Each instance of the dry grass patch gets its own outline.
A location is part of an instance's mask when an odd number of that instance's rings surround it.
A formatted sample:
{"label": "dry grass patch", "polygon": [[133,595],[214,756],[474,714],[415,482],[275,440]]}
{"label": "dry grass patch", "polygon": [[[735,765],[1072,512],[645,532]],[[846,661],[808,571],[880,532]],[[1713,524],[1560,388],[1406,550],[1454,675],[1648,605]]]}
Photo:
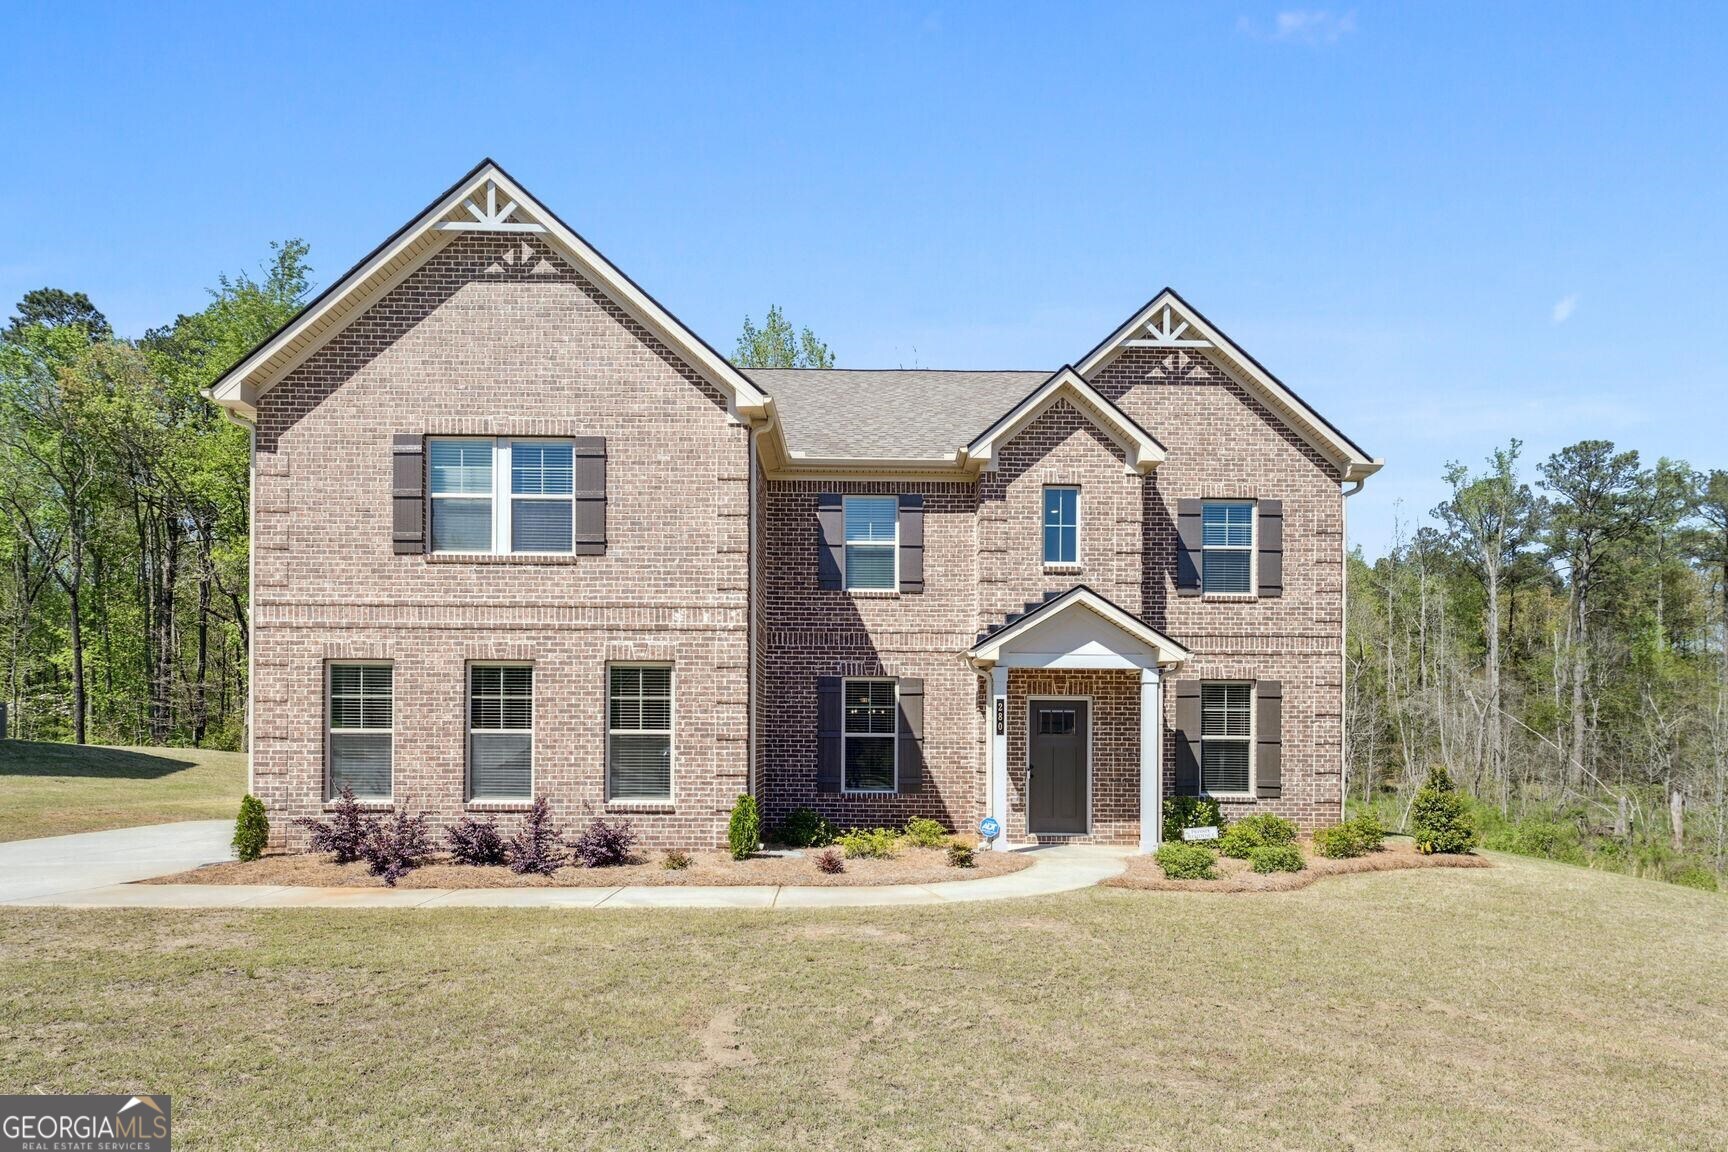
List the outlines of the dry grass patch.
{"label": "dry grass patch", "polygon": [[1356,858],[1331,859],[1314,854],[1312,843],[1305,839],[1299,843],[1307,862],[1304,871],[1254,874],[1248,860],[1219,856],[1216,863],[1218,878],[1211,880],[1169,879],[1151,856],[1131,856],[1126,872],[1103,882],[1108,886],[1157,891],[1194,891],[1224,893],[1291,891],[1307,887],[1318,880],[1335,876],[1416,869],[1493,867],[1492,861],[1481,855],[1420,855],[1408,838],[1389,838],[1382,849]]}
{"label": "dry grass patch", "polygon": [[193,749],[102,747],[19,741],[0,741],[0,841],[6,841],[198,819],[234,819],[246,787],[246,759],[243,753]]}

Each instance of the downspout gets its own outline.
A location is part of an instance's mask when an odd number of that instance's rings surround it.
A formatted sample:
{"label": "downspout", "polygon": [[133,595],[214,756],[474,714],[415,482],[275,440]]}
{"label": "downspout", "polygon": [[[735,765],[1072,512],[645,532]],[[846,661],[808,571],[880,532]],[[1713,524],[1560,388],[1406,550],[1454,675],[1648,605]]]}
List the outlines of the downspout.
{"label": "downspout", "polygon": [[1365,484],[1365,477],[1359,477],[1352,482],[1354,486],[1341,490],[1341,586],[1340,704],[1341,739],[1340,752],[1340,819],[1345,818],[1348,796],[1348,732],[1346,714],[1348,662],[1348,562],[1349,556],[1348,533],[1348,499],[1361,491]]}

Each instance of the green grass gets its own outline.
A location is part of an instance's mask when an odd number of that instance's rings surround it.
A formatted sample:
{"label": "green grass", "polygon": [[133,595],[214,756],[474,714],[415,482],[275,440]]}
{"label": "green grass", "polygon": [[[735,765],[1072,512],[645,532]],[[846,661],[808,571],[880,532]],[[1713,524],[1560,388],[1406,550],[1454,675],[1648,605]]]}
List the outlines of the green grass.
{"label": "green grass", "polygon": [[243,753],[190,749],[101,747],[0,740],[0,841],[196,819],[233,818],[245,789],[247,763]]}
{"label": "green grass", "polygon": [[178,912],[0,909],[0,1062],[8,1092],[171,1092],[179,1147],[188,1149],[541,1147],[610,1148],[1131,1148],[1435,1149],[1719,1148],[1728,1124],[1728,897],[1504,856],[1496,869],[1379,873],[1266,896],[1096,890],[1033,901],[827,913],[311,910]]}

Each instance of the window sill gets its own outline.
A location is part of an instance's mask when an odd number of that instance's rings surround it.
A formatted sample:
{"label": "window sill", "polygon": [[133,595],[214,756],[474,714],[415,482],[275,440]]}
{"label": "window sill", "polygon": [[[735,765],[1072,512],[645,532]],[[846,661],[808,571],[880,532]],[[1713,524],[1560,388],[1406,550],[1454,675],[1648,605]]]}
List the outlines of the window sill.
{"label": "window sill", "polygon": [[588,558],[588,556],[568,553],[546,553],[542,554],[524,553],[501,554],[489,553],[450,553],[429,552],[422,554],[427,563],[442,564],[511,565],[552,566],[571,565]]}
{"label": "window sill", "polygon": [[531,810],[533,803],[531,799],[470,799],[464,803],[467,811],[491,812],[525,812]]}
{"label": "window sill", "polygon": [[604,806],[606,813],[667,814],[675,814],[676,810],[674,802],[670,800],[609,800]]}
{"label": "window sill", "polygon": [[1253,802],[1257,797],[1253,792],[1235,793],[1203,792],[1199,794],[1202,798],[1233,803]]}
{"label": "window sill", "polygon": [[1066,563],[1050,562],[1046,561],[1043,565],[1043,570],[1048,573],[1062,573],[1069,574],[1083,572],[1084,566],[1077,562]]}
{"label": "window sill", "polygon": [[842,795],[846,796],[874,798],[887,797],[892,797],[900,794],[897,789],[842,789]]}
{"label": "window sill", "polygon": [[1251,592],[1240,593],[1232,592],[1202,592],[1202,601],[1209,602],[1240,603],[1256,602],[1259,598],[1258,594]]}
{"label": "window sill", "polygon": [[[392,811],[396,805],[392,798],[357,798],[356,801],[359,809],[369,811]],[[340,803],[340,797],[334,797],[324,800],[322,807],[323,811],[328,812],[335,811]]]}
{"label": "window sill", "polygon": [[849,588],[845,590],[850,597],[869,599],[873,598],[882,599],[898,598],[900,594],[897,589],[855,589]]}

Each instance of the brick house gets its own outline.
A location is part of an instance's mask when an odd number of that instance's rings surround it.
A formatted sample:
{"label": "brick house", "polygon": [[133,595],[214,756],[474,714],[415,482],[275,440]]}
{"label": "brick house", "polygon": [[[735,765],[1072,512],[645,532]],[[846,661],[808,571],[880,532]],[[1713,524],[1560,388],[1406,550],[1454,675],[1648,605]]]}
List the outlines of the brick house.
{"label": "brick house", "polygon": [[370,803],[408,802],[445,824],[473,811],[519,812],[543,794],[567,827],[598,816],[627,817],[649,845],[718,845],[737,794],[757,794],[770,824],[803,805],[844,824],[894,824],[922,814],[963,830],[995,817],[1005,846],[1058,837],[1155,847],[1163,796],[1206,792],[1236,814],[1273,810],[1311,828],[1341,813],[1344,497],[1380,467],[1175,293],[1164,290],[1087,353],[1053,372],[743,370],[726,361],[490,161],[480,164],[225,375],[209,394],[253,434],[251,785],[284,835],[347,784]]}

